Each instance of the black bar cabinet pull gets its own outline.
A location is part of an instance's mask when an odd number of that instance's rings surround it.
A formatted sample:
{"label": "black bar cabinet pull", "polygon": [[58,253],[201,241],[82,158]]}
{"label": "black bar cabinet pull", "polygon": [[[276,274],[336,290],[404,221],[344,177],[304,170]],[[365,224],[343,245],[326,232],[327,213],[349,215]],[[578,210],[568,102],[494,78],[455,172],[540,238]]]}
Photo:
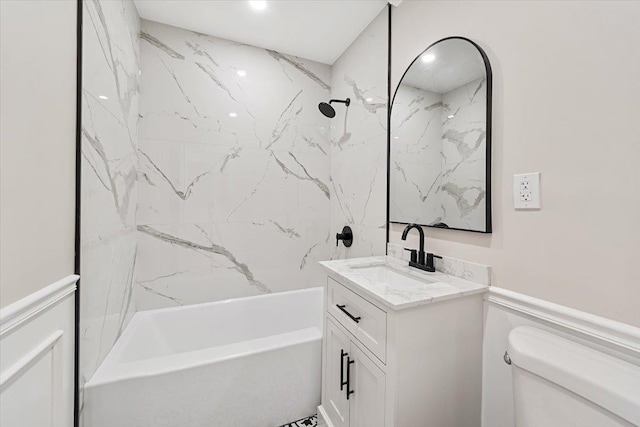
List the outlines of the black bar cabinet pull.
{"label": "black bar cabinet pull", "polygon": [[344,357],[349,355],[346,353],[341,348],[341,358],[340,377],[340,390],[342,391],[344,386],[347,385],[347,382],[343,381],[344,375]]}
{"label": "black bar cabinet pull", "polygon": [[355,391],[354,390],[350,390],[350,365],[355,363],[355,361],[351,360],[349,356],[347,356],[347,371],[346,378],[347,376],[346,383],[346,398],[348,401],[350,395],[355,393]]}
{"label": "black bar cabinet pull", "polygon": [[341,310],[344,313],[351,319],[358,324],[361,319],[361,317],[355,317],[344,308],[347,306],[343,305],[336,304],[337,308]]}

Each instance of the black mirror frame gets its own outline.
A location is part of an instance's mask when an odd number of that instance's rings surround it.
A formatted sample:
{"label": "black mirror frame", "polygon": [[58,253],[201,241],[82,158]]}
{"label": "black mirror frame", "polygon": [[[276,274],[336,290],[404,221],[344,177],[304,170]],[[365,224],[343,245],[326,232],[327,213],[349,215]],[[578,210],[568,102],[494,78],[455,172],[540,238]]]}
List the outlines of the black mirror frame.
{"label": "black mirror frame", "polygon": [[[459,36],[451,36],[439,40],[431,44],[417,56],[409,65],[404,72],[399,82],[389,103],[387,123],[387,219],[387,242],[389,242],[389,232],[390,224],[409,224],[405,222],[390,221],[390,180],[391,134],[391,117],[393,104],[399,88],[405,76],[414,63],[427,51],[434,46],[442,42],[454,39],[463,40],[474,46],[480,54],[483,60],[485,67],[487,85],[486,108],[486,196],[485,231],[448,227],[441,227],[433,225],[423,224],[417,224],[423,227],[435,228],[447,230],[453,230],[464,231],[483,234],[492,234],[492,219],[491,174],[492,121],[492,70],[488,57],[483,49],[475,42],[465,37]],[[389,50],[389,69],[391,66],[391,53]],[[389,96],[391,87],[390,76],[389,70]]]}

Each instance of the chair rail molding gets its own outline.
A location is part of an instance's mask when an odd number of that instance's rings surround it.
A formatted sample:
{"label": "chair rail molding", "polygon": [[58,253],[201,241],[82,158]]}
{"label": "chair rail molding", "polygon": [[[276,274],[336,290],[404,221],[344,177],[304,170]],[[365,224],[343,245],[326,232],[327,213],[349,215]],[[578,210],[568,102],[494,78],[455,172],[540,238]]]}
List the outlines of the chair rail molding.
{"label": "chair rail molding", "polygon": [[485,296],[485,300],[492,304],[506,308],[581,334],[592,340],[607,344],[624,351],[640,356],[640,328],[591,314],[550,302],[492,286]]}
{"label": "chair rail molding", "polygon": [[79,275],[70,275],[0,310],[0,336],[4,335],[16,327],[49,308],[67,296],[75,292]]}

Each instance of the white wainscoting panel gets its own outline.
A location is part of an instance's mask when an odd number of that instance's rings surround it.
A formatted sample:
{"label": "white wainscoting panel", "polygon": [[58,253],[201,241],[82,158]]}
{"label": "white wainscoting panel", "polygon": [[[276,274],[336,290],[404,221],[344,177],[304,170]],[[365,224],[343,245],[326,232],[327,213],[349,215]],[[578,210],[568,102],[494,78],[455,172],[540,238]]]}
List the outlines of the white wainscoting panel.
{"label": "white wainscoting panel", "polygon": [[79,276],[71,275],[0,310],[0,408],[0,426],[5,427],[68,427],[73,425],[74,367],[74,303],[76,284]]}
{"label": "white wainscoting panel", "polygon": [[550,331],[556,334],[636,364],[640,364],[640,328],[635,327],[556,304],[492,286],[485,297],[484,317],[482,427],[514,427],[513,391],[512,386],[511,367],[504,362],[503,356],[507,346],[509,332],[515,327],[524,326],[531,326]]}

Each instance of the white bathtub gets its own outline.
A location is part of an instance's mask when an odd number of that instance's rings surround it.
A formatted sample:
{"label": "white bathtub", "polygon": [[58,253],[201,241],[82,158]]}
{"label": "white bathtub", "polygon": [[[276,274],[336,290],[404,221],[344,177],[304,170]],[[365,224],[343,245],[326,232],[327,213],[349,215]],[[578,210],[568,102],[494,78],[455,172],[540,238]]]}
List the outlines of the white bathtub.
{"label": "white bathtub", "polygon": [[84,427],[273,427],[314,414],[320,402],[323,288],[310,289],[175,308],[163,309],[137,313],[95,374],[84,387]]}

